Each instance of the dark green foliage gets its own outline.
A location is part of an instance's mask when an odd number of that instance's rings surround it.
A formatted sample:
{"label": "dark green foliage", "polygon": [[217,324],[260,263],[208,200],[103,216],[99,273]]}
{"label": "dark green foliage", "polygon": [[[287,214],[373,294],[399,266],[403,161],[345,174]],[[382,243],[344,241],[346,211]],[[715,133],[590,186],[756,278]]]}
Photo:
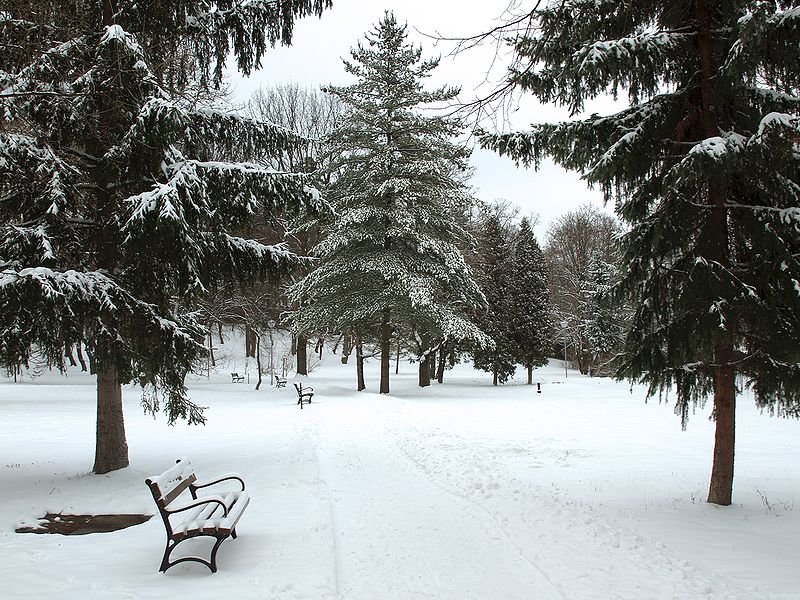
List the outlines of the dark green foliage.
{"label": "dark green foliage", "polygon": [[237,235],[259,212],[314,210],[324,208],[318,194],[307,185],[307,177],[274,173],[254,161],[308,142],[280,128],[214,108],[209,102],[231,52],[243,74],[252,71],[270,45],[290,42],[294,18],[321,11],[331,3],[323,0],[157,2],[125,0],[54,2],[8,1],[0,13],[0,290],[0,364],[9,367],[27,363],[34,351],[44,354],[52,366],[64,369],[64,351],[83,344],[96,364],[113,365],[122,383],[133,381],[154,384],[165,394],[167,417],[203,421],[202,413],[187,399],[183,381],[193,362],[204,353],[202,329],[191,311],[207,289],[229,281],[276,277],[298,262],[284,247],[269,246]]}
{"label": "dark green foliage", "polygon": [[547,271],[544,256],[527,219],[522,219],[513,241],[509,287],[509,313],[512,323],[511,337],[516,347],[514,353],[515,360],[528,369],[546,365],[552,326],[550,320],[551,309],[548,292]]}
{"label": "dark green foliage", "polygon": [[481,221],[482,235],[479,241],[479,251],[481,255],[482,271],[480,281],[488,306],[478,317],[477,321],[482,330],[491,338],[495,344],[476,349],[473,353],[474,364],[476,368],[493,373],[493,384],[504,383],[516,372],[516,360],[518,345],[514,335],[517,315],[513,311],[513,302],[511,288],[513,278],[511,238],[512,234],[508,226],[501,219],[501,210],[495,206],[486,211]]}
{"label": "dark green foliage", "polygon": [[627,317],[624,303],[615,292],[619,277],[618,266],[595,257],[588,266],[588,275],[582,285],[583,296],[580,303],[581,319],[581,337],[584,341],[582,350],[588,357],[588,371],[590,375],[606,374],[610,372],[610,364],[617,352],[621,351],[626,331]]}

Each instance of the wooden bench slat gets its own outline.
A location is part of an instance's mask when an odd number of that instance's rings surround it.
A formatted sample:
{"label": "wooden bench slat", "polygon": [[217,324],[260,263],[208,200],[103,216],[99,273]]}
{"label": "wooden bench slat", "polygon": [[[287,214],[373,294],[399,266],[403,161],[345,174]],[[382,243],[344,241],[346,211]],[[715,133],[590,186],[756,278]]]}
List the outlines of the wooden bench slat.
{"label": "wooden bench slat", "polygon": [[[197,478],[188,459],[179,459],[175,465],[160,475],[151,477],[146,480],[164,522],[167,532],[167,544],[159,571],[165,571],[173,565],[189,560],[200,562],[216,573],[216,553],[222,541],[231,536],[236,537],[235,529],[239,519],[249,503],[249,495],[244,490],[244,481],[240,476],[233,474],[205,482],[202,486],[211,486],[228,481],[236,481],[243,489],[239,491],[227,491],[203,496],[197,494]],[[208,535],[217,538],[209,561],[196,557],[184,557],[170,562],[171,551],[182,541],[200,535]],[[187,496],[187,501],[178,503],[174,502],[189,488],[192,497]]]}

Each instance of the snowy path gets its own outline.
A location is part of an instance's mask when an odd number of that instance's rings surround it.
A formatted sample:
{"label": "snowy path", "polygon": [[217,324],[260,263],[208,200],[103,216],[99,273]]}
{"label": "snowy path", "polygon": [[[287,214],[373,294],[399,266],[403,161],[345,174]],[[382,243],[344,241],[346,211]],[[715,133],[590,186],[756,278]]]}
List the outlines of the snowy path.
{"label": "snowy path", "polygon": [[317,406],[309,434],[315,438],[321,481],[329,487],[337,573],[337,595],[344,600],[367,598],[502,599],[676,599],[741,600],[758,597],[729,585],[721,576],[705,572],[678,558],[661,544],[611,525],[592,513],[591,508],[563,496],[555,486],[521,481],[503,465],[503,453],[537,455],[537,447],[504,446],[492,440],[461,439],[430,423],[407,402],[367,395],[331,406]]}
{"label": "snowy path", "polygon": [[337,591],[342,598],[390,598],[481,599],[485,598],[559,600],[565,598],[539,569],[527,559],[486,512],[464,498],[443,489],[422,469],[399,452],[387,430],[374,427],[365,431],[361,417],[366,407],[362,401],[337,407],[337,420],[333,422],[321,417],[318,421],[318,450],[321,478],[331,489],[338,580]]}

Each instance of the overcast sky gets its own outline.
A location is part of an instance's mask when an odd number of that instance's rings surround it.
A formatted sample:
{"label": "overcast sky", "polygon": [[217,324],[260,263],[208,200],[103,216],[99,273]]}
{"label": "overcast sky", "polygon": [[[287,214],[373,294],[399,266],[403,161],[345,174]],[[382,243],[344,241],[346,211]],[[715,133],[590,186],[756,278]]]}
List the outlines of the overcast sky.
{"label": "overcast sky", "polygon": [[[487,47],[451,57],[452,43],[438,42],[422,34],[439,34],[444,37],[466,36],[486,30],[495,23],[507,5],[506,1],[466,3],[462,0],[334,0],[333,8],[324,12],[321,19],[309,18],[296,21],[294,43],[290,48],[277,48],[268,53],[259,72],[246,79],[236,76],[232,82],[236,101],[245,101],[258,87],[290,82],[315,87],[329,83],[341,85],[353,82],[342,66],[342,57],[350,58],[349,51],[382,16],[385,9],[392,10],[399,21],[408,23],[410,40],[423,48],[423,57],[441,56],[442,60],[431,81],[431,85],[449,84],[462,87],[461,100],[469,100],[489,92],[501,77],[507,62],[500,58],[496,61],[494,47]],[[588,202],[602,207],[602,198],[598,190],[589,190],[577,174],[568,172],[550,163],[544,164],[539,172],[516,167],[512,161],[476,147],[472,159],[475,173],[472,183],[482,201],[505,199],[519,206],[522,214],[539,214],[539,224],[535,232],[542,243],[547,226],[562,214]],[[532,122],[565,119],[567,114],[554,107],[540,107],[529,98],[522,100],[518,109],[509,116],[511,129],[524,129]]]}

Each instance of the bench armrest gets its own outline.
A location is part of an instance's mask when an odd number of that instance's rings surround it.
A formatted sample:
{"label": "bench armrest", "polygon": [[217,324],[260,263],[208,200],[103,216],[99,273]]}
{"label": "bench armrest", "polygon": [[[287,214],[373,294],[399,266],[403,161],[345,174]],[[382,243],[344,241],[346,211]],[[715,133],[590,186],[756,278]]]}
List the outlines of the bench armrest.
{"label": "bench armrest", "polygon": [[213,485],[226,481],[233,480],[237,480],[241,485],[241,491],[245,491],[245,484],[242,477],[237,473],[228,473],[218,477],[218,478],[212,480],[196,481],[189,487],[193,490],[195,490]]}
{"label": "bench armrest", "polygon": [[227,517],[228,509],[222,497],[215,495],[204,496],[204,497],[195,499],[191,502],[185,504],[181,504],[176,507],[172,504],[171,504],[163,510],[169,514],[177,513],[201,506],[205,504],[214,503],[219,504],[222,508],[224,517]]}

